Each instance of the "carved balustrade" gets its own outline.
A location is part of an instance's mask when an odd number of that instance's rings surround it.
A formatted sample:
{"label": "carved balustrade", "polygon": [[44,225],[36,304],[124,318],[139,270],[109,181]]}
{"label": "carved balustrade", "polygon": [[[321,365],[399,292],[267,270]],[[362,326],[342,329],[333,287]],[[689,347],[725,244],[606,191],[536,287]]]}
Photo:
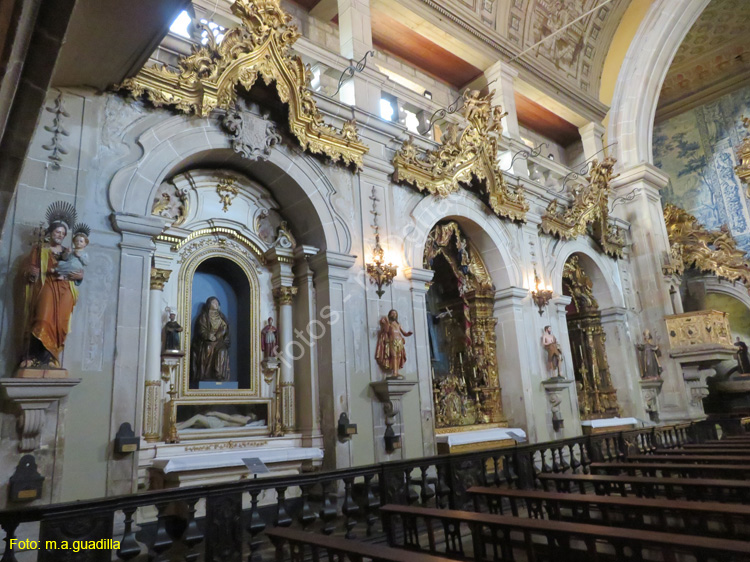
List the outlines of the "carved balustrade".
{"label": "carved balustrade", "polygon": [[374,537],[382,534],[378,507],[388,503],[471,510],[472,501],[467,491],[472,485],[534,488],[540,472],[588,473],[591,462],[622,460],[629,455],[718,438],[721,432],[742,433],[742,418],[729,418],[705,422],[577,437],[565,440],[486,451],[407,460],[329,472],[248,480],[200,487],[176,489],[95,500],[0,511],[0,524],[5,534],[4,562],[17,561],[18,548],[7,548],[13,538],[38,540],[42,544],[36,552],[24,551],[23,558],[48,562],[68,559],[70,550],[44,550],[47,541],[64,542],[111,539],[120,543],[107,556],[100,550],[81,551],[75,560],[130,560],[138,557],[164,561],[177,557],[187,560],[260,562],[273,559],[273,549],[263,530],[272,526],[293,527],[325,534],[343,534],[348,537]]}

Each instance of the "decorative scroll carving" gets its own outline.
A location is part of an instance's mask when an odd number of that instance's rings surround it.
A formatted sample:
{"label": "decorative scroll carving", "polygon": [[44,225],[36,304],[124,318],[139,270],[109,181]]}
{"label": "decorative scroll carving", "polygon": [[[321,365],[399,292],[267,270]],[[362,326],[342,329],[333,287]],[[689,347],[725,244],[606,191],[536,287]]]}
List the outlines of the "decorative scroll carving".
{"label": "decorative scroll carving", "polygon": [[750,197],[750,118],[743,116],[743,124],[748,131],[748,134],[746,135],[737,151],[737,156],[740,164],[735,167],[735,171],[740,180],[747,185],[747,197]]}
{"label": "decorative scroll carving", "polygon": [[623,254],[624,240],[619,228],[609,224],[608,200],[611,180],[618,176],[612,176],[612,170],[616,160],[607,156],[600,164],[597,160],[593,160],[587,179],[588,183],[574,190],[574,202],[566,209],[560,211],[556,200],[551,201],[540,225],[542,232],[556,236],[565,240],[573,239],[588,232],[599,244],[604,252],[613,257],[622,258]]}
{"label": "decorative scroll carving", "polygon": [[289,107],[289,128],[304,149],[316,154],[323,154],[361,168],[364,155],[369,149],[359,140],[354,123],[347,123],[341,132],[325,124],[309,89],[311,74],[299,57],[291,54],[291,48],[300,36],[295,25],[290,25],[291,17],[280,8],[279,0],[236,0],[230,9],[243,23],[227,31],[221,42],[217,43],[212,33],[206,34],[207,44],[194,47],[192,54],[181,58],[176,72],[163,67],[154,66],[142,69],[136,76],[124,81],[114,89],[129,91],[132,96],[138,98],[144,96],[156,107],[169,106],[183,113],[207,116],[215,109],[233,110],[238,98],[237,86],[250,91],[260,75],[267,86],[274,84],[279,99]]}
{"label": "decorative scroll carving", "polygon": [[188,196],[187,189],[178,189],[170,180],[161,184],[155,195],[152,206],[152,215],[164,217],[175,221],[172,226],[177,226],[183,223],[188,213]]}
{"label": "decorative scroll carving", "polygon": [[709,231],[685,210],[668,203],[664,208],[664,217],[671,248],[670,255],[674,272],[680,276],[687,268],[693,267],[704,272],[709,272],[733,282],[738,281],[742,282],[750,293],[750,262],[743,251],[737,248],[735,240],[725,224],[719,231]]}
{"label": "decorative scroll carving", "polygon": [[731,334],[728,318],[725,312],[713,310],[705,310],[682,314],[665,316],[671,349],[717,344],[732,347]]}
{"label": "decorative scroll carving", "polygon": [[463,115],[469,123],[460,133],[454,125],[449,126],[445,134],[440,148],[421,154],[415,146],[411,136],[393,158],[394,171],[393,182],[411,184],[421,191],[425,191],[438,197],[444,197],[459,190],[460,184],[469,184],[473,178],[481,182],[481,188],[491,209],[500,217],[505,217],[515,221],[524,221],[529,207],[522,193],[510,190],[497,163],[498,143],[502,130],[501,119],[504,115],[500,107],[490,107],[492,93],[485,97],[480,96],[478,91],[466,91],[464,95]]}

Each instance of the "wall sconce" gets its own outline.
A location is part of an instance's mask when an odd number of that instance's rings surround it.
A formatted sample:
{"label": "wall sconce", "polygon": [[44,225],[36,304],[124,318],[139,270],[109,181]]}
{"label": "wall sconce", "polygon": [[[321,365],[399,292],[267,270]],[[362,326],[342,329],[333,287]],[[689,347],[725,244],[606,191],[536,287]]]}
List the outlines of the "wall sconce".
{"label": "wall sconce", "polygon": [[375,246],[373,249],[373,258],[371,263],[366,263],[366,270],[371,282],[378,287],[376,293],[380,299],[385,291],[381,288],[391,284],[397,273],[397,266],[391,263],[385,264],[384,255],[384,251],[380,244],[379,231],[379,227],[377,219],[379,215],[376,208],[376,204],[379,200],[375,194],[375,188],[374,186],[370,198],[373,202],[373,208],[371,212],[374,217],[374,223],[372,226],[375,232]]}
{"label": "wall sconce", "polygon": [[357,434],[357,425],[350,423],[348,416],[345,412],[342,412],[339,418],[338,423],[338,436],[341,441],[348,439]]}
{"label": "wall sconce", "polygon": [[531,295],[534,302],[538,307],[540,316],[542,316],[544,308],[547,306],[553,295],[553,291],[549,289],[545,289],[540,286],[541,281],[538,275],[535,266],[534,268],[535,288],[531,291]]}

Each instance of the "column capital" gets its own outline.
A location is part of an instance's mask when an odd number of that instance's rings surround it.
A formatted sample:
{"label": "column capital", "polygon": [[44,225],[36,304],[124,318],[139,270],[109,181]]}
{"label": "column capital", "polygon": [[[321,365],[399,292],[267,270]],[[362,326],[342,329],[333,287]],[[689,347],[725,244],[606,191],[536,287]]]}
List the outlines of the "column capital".
{"label": "column capital", "polygon": [[518,76],[518,71],[512,66],[505,61],[499,60],[484,71],[485,76],[489,82],[502,76],[506,80],[514,81]]}
{"label": "column capital", "polygon": [[578,128],[578,130],[581,136],[588,135],[594,135],[603,136],[605,132],[604,126],[600,123],[592,121]]}
{"label": "column capital", "polygon": [[294,297],[297,293],[298,290],[297,287],[287,286],[281,286],[273,289],[273,294],[274,298],[279,306],[291,305]]}
{"label": "column capital", "polygon": [[508,288],[497,290],[494,295],[496,303],[504,301],[519,301],[527,297],[529,293],[528,289],[521,287],[508,287]]}
{"label": "column capital", "polygon": [[321,251],[316,255],[309,258],[309,263],[316,275],[323,276],[341,281],[346,281],[349,277],[349,271],[356,262],[357,256],[350,255],[342,253],[327,251]]}
{"label": "column capital", "polygon": [[669,176],[661,170],[652,164],[646,163],[642,163],[619,171],[619,175],[612,180],[610,184],[612,189],[624,188],[634,183],[641,182],[657,190],[659,190],[667,186],[669,182]]}
{"label": "column capital", "polygon": [[155,290],[162,291],[165,285],[169,280],[170,275],[172,271],[165,269],[160,269],[152,266],[150,274],[150,286],[151,290]]}
{"label": "column capital", "polygon": [[411,267],[407,267],[402,271],[407,280],[411,281],[412,289],[418,288],[427,284],[431,283],[434,276],[434,271],[427,269]]}

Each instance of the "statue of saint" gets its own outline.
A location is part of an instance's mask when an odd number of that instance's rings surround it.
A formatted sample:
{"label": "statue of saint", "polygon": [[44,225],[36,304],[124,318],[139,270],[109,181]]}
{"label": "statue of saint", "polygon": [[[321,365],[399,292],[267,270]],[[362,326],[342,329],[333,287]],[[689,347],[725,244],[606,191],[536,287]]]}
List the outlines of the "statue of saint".
{"label": "statue of saint", "polygon": [[273,324],[273,317],[268,317],[267,324],[261,331],[261,346],[263,354],[263,358],[266,359],[276,357],[278,352],[277,343],[277,336],[276,338],[277,329]]}
{"label": "statue of saint", "polygon": [[376,351],[376,360],[380,367],[386,371],[390,371],[393,373],[387,378],[404,378],[399,374],[400,370],[404,365],[406,360],[405,347],[405,337],[411,336],[413,332],[405,332],[400,325],[398,321],[398,312],[395,310],[390,310],[387,317],[383,317],[380,322],[380,331],[377,342]]}
{"label": "statue of saint", "polygon": [[183,330],[183,328],[176,320],[176,313],[169,313],[169,320],[164,327],[165,334],[164,345],[164,352],[180,352],[180,334]]}
{"label": "statue of saint", "polygon": [[195,336],[191,348],[191,380],[196,381],[228,381],[230,374],[229,355],[230,339],[228,322],[225,316],[220,310],[220,304],[217,297],[213,296],[208,298],[202,310],[197,319],[195,327]]}
{"label": "statue of saint", "polygon": [[[26,286],[25,318],[26,351],[20,364],[20,368],[59,368],[61,355],[69,328],[72,313],[78,297],[78,285],[82,282],[85,259],[79,255],[71,259],[70,250],[62,245],[76,217],[75,207],[67,203],[55,202],[48,209],[46,215],[48,225],[39,241],[35,246],[24,270]],[[84,243],[79,241],[79,254],[83,254]],[[66,261],[70,262],[68,266],[60,265]]]}
{"label": "statue of saint", "polygon": [[555,336],[551,333],[551,326],[548,325],[544,328],[542,340],[543,345],[547,354],[547,370],[553,372],[553,377],[562,378],[560,371],[560,364],[563,357]]}
{"label": "statue of saint", "polygon": [[258,420],[256,415],[253,414],[246,416],[239,414],[228,414],[217,411],[208,411],[202,414],[197,414],[186,420],[175,425],[178,430],[182,430],[190,428],[197,429],[214,429],[226,427],[261,426],[265,425],[265,420]]}
{"label": "statue of saint", "polygon": [[748,346],[742,341],[741,341],[739,336],[737,336],[734,345],[738,347],[737,356],[738,365],[740,374],[745,374],[750,373],[750,357],[748,353]]}
{"label": "statue of saint", "polygon": [[639,361],[642,379],[657,379],[660,377],[662,370],[659,360],[661,353],[659,345],[655,343],[649,330],[644,330],[643,335],[643,343],[636,345],[639,355]]}

